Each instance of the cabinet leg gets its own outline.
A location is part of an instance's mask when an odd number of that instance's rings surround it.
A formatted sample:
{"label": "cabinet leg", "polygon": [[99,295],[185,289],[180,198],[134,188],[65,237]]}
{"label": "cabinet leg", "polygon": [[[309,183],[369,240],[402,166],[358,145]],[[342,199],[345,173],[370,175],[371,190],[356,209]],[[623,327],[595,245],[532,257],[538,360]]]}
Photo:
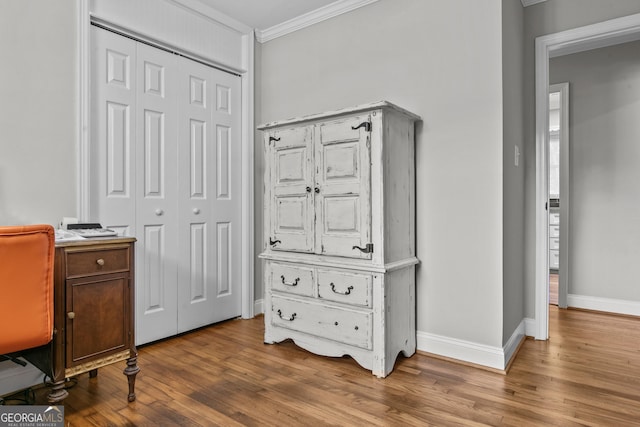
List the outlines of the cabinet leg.
{"label": "cabinet leg", "polygon": [[96,378],[98,374],[98,370],[97,369],[93,369],[89,371],[89,377],[92,378]]}
{"label": "cabinet leg", "polygon": [[140,369],[137,365],[137,355],[130,357],[127,361],[127,366],[123,373],[127,376],[129,389],[128,400],[129,402],[133,402],[136,398],[135,393],[135,382],[136,376]]}
{"label": "cabinet leg", "polygon": [[56,403],[60,402],[65,399],[68,395],[68,391],[64,388],[65,386],[65,379],[63,378],[62,380],[51,383],[51,387],[50,392],[48,396],[48,403]]}

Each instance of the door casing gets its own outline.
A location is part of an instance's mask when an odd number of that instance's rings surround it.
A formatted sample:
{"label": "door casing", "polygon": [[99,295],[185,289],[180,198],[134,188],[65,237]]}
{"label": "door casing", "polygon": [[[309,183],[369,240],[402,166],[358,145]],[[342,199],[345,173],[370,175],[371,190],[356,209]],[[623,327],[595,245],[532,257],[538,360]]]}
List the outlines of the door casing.
{"label": "door casing", "polygon": [[535,271],[534,275],[535,291],[535,321],[533,335],[537,340],[546,340],[549,336],[548,301],[549,286],[548,275],[549,267],[548,258],[549,244],[547,203],[549,198],[548,177],[548,148],[549,144],[548,129],[548,121],[549,59],[555,57],[623,43],[640,39],[640,13],[538,37],[535,43],[535,52],[536,154],[535,236]]}

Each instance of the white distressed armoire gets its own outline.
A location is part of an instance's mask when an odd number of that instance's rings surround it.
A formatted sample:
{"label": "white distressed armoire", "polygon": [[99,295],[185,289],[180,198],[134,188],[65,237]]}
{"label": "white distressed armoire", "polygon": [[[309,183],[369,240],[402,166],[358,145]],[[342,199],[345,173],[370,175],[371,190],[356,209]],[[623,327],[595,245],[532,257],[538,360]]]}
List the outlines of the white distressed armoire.
{"label": "white distressed armoire", "polygon": [[299,346],[319,355],[332,356],[349,355],[379,378],[390,374],[400,351],[406,356],[414,355],[416,344],[415,313],[415,267],[418,262],[415,252],[415,190],[414,125],[419,117],[391,103],[383,101],[336,111],[264,124],[257,128],[264,131],[265,162],[264,215],[265,250],[260,257],[265,260],[265,342],[270,344],[290,338]]}

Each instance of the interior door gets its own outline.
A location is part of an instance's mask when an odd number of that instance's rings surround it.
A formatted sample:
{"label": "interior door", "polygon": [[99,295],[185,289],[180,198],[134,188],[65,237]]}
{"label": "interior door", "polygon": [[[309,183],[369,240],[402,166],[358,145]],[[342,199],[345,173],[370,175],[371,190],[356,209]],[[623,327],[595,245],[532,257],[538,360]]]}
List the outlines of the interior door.
{"label": "interior door", "polygon": [[272,199],[271,226],[270,241],[266,243],[274,250],[305,252],[314,252],[314,220],[313,203],[315,193],[312,144],[313,138],[312,127],[306,126],[280,130],[266,134],[267,142],[271,158],[271,182]]}
{"label": "interior door", "polygon": [[177,273],[177,208],[176,204],[177,188],[177,111],[176,106],[177,84],[177,56],[137,42],[137,69],[138,85],[136,106],[138,121],[136,128],[135,152],[136,156],[134,169],[137,195],[136,200],[136,275],[136,324],[137,330],[136,339],[141,343],[152,341],[177,333],[176,311]]}
{"label": "interior door", "polygon": [[240,269],[241,249],[241,199],[240,78],[234,75],[182,58],[179,67],[179,93],[178,100],[179,134],[178,166],[180,171],[178,195],[178,253],[179,264],[178,307],[178,333],[212,323],[239,316],[241,312],[241,273]]}
{"label": "interior door", "polygon": [[316,176],[315,180],[318,191],[315,196],[316,212],[316,252],[321,254],[370,259],[371,253],[366,245],[371,242],[370,173],[370,118],[366,116],[355,116],[322,124],[316,127],[315,148]]}

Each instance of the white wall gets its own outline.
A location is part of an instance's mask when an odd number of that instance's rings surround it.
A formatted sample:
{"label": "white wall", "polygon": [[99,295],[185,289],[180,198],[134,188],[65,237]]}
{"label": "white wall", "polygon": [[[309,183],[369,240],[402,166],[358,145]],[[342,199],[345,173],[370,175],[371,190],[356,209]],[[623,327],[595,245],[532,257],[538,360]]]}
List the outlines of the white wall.
{"label": "white wall", "polygon": [[77,81],[76,14],[76,1],[53,2],[44,0],[2,0],[0,4],[0,50],[2,57],[0,68],[0,202],[0,225],[39,223],[57,224],[63,216],[76,216]]}
{"label": "white wall", "polygon": [[[475,0],[437,1],[409,0],[381,0],[365,7],[263,44],[261,48],[260,93],[259,119],[264,122],[330,110],[384,99],[395,103],[421,116],[424,120],[416,127],[417,201],[417,256],[422,260],[417,272],[417,325],[420,337],[454,339],[502,348],[503,220],[502,65],[501,2],[479,2]],[[257,224],[257,235],[262,236],[262,224]]]}
{"label": "white wall", "polygon": [[[47,223],[55,226],[63,216],[74,216],[76,212],[77,85],[76,8],[76,1],[54,2],[43,0],[2,0],[0,4],[0,50],[2,58],[0,74],[0,225]],[[30,365],[24,368],[11,362],[1,362],[0,367],[0,395],[42,382],[42,373]]]}
{"label": "white wall", "polygon": [[570,82],[569,126],[570,138],[570,201],[569,294],[640,302],[640,287],[636,284],[640,273],[640,188],[640,92],[640,42],[634,42],[551,59],[550,64],[550,83]]}
{"label": "white wall", "polygon": [[535,284],[534,280],[535,270],[535,176],[536,171],[535,162],[535,76],[534,69],[535,63],[534,48],[535,38],[542,35],[550,34],[640,12],[640,2],[636,0],[617,0],[613,1],[593,0],[549,0],[525,8],[525,45],[524,49],[525,59],[525,99],[524,108],[525,120],[524,124],[525,146],[525,213],[526,228],[525,235],[526,246],[525,251],[525,316],[532,319],[535,315]]}
{"label": "white wall", "polygon": [[503,346],[522,323],[524,316],[524,160],[521,154],[518,159],[518,165],[515,164],[516,150],[520,153],[524,152],[523,123],[523,77],[524,73],[523,38],[524,19],[522,6],[520,2],[512,0],[502,0],[502,32],[503,123],[504,142],[503,146],[504,240],[503,327]]}

